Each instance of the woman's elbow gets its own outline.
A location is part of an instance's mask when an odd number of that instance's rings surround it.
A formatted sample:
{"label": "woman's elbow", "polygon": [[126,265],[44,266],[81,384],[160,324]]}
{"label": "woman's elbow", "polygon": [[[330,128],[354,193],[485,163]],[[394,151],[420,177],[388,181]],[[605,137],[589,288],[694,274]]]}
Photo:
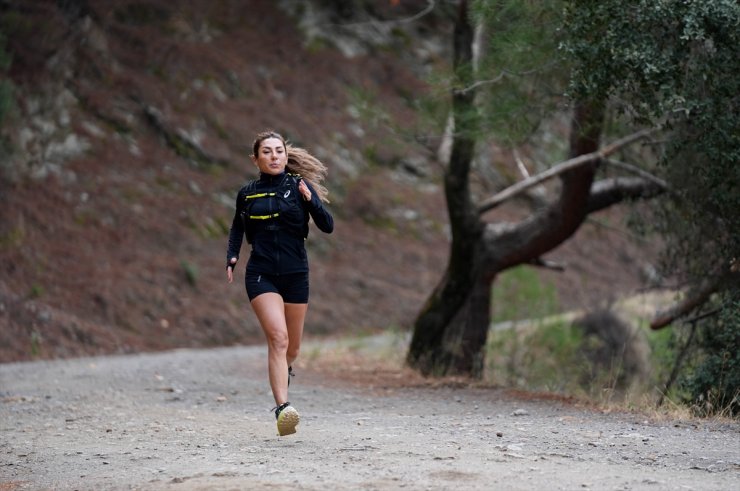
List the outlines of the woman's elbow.
{"label": "woman's elbow", "polygon": [[321,228],[324,233],[330,234],[333,232],[334,228],[334,223],[333,218],[330,217],[329,219],[325,221],[322,228]]}

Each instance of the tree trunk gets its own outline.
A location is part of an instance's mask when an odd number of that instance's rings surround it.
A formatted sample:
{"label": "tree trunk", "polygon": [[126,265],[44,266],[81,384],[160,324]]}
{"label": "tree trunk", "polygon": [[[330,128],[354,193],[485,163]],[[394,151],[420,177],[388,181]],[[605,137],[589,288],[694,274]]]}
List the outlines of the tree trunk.
{"label": "tree trunk", "polygon": [[[469,185],[469,174],[474,153],[476,121],[473,86],[472,49],[474,33],[468,18],[468,2],[461,0],[454,32],[454,65],[458,88],[452,94],[453,137],[449,165],[445,173],[444,185],[452,237],[449,262],[445,275],[432,293],[416,320],[406,362],[426,375],[462,375],[480,378],[483,374],[486,342],[490,321],[490,304],[492,283],[497,273],[514,266],[530,262],[556,247],[573,235],[587,216],[590,191],[599,161],[566,170],[559,176],[562,182],[560,198],[532,217],[512,226],[485,225],[472,201]],[[570,142],[570,157],[596,152],[598,148],[603,116],[603,107],[600,103],[582,102],[576,104],[573,115]]]}
{"label": "tree trunk", "polygon": [[407,363],[425,375],[462,375],[479,378],[483,375],[484,361],[483,347],[486,343],[490,320],[491,277],[480,273],[481,269],[475,266],[476,260],[471,260],[464,263],[457,262],[457,272],[450,275],[450,268],[430,297],[415,323],[414,330],[407,358]]}
{"label": "tree trunk", "polygon": [[[452,92],[452,109],[454,128],[450,162],[445,174],[445,192],[452,237],[450,256],[446,274],[433,292],[416,320],[407,359],[408,364],[425,374],[470,373],[472,366],[468,351],[476,336],[466,330],[470,319],[471,306],[478,304],[477,295],[472,294],[478,279],[475,272],[479,270],[479,241],[482,234],[482,225],[471,199],[469,187],[469,172],[474,153],[475,142],[474,131],[476,122],[474,100],[474,92],[461,89],[469,86],[473,77],[472,68],[472,47],[474,32],[469,22],[467,1],[463,0],[459,5],[454,34],[454,66],[459,88]],[[458,326],[457,330],[448,328],[453,325]]]}
{"label": "tree trunk", "polygon": [[475,378],[482,378],[484,372],[485,350],[490,320],[490,305],[492,281],[486,277],[479,275],[474,282],[462,306],[446,329],[443,343],[445,347],[445,352],[453,355],[448,362],[445,373],[449,375],[463,375]]}
{"label": "tree trunk", "polygon": [[[490,302],[493,280],[498,273],[513,266],[530,262],[556,247],[573,235],[587,215],[589,195],[598,162],[561,174],[562,188],[560,198],[545,210],[528,220],[502,231],[482,233],[482,223],[471,221],[469,215],[460,212],[468,206],[469,190],[459,184],[466,181],[457,176],[452,182],[446,182],[447,197],[453,232],[453,240],[447,272],[429,299],[416,321],[407,359],[408,364],[426,375],[464,375],[479,379],[483,374],[487,338],[490,322]],[[594,103],[578,103],[574,109],[569,152],[571,157],[597,151],[603,115],[602,105]],[[471,150],[473,145],[458,135],[455,139],[450,166],[470,170],[463,163],[472,160],[472,154],[459,149]]]}

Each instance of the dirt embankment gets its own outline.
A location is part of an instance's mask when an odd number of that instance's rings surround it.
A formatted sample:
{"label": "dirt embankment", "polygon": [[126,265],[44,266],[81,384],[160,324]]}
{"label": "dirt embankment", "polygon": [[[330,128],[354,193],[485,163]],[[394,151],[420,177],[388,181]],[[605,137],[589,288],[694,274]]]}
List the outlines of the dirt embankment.
{"label": "dirt embankment", "polygon": [[[445,269],[448,248],[447,217],[440,177],[443,164],[434,159],[440,135],[415,139],[416,132],[425,133],[417,98],[431,91],[422,74],[449,65],[451,20],[435,13],[392,28],[390,46],[366,46],[349,55],[329,42],[307,38],[306,16],[290,17],[277,2],[89,0],[85,2],[11,2],[1,7],[8,22],[8,51],[14,55],[9,74],[16,87],[19,108],[6,128],[16,150],[2,170],[15,177],[0,181],[0,362],[256,343],[263,338],[240,283],[226,284],[224,270],[226,237],[237,189],[255,173],[247,155],[252,135],[270,126],[327,162],[336,233],[328,237],[313,229],[309,236],[312,295],[307,330],[318,335],[408,328]],[[637,289],[650,262],[645,253],[613,225],[621,217],[610,212],[598,217],[551,257],[566,267],[565,273],[541,273],[546,281],[555,283],[563,310],[586,307]],[[407,18],[429,7],[425,0],[378,2],[375,10],[389,18]],[[490,167],[513,166],[514,157],[500,150]],[[503,209],[491,219],[502,222],[514,216]]]}

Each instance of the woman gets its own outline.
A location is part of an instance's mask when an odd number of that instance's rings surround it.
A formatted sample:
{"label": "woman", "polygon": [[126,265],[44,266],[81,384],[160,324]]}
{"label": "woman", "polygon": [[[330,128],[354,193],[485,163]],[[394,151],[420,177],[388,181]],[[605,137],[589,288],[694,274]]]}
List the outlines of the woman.
{"label": "woman", "polygon": [[252,159],[260,173],[259,178],[247,184],[237,193],[236,208],[229,236],[227,256],[227,278],[231,284],[244,235],[252,247],[246,270],[245,281],[248,297],[267,339],[269,380],[276,405],[275,412],[278,432],[281,436],[295,433],[300,417],[298,412],[288,401],[289,378],[293,375],[291,365],[298,356],[308,304],[309,289],[308,264],[304,243],[308,233],[309,217],[325,233],[333,232],[333,217],[323,206],[321,201],[328,202],[326,189],[320,183],[326,175],[326,167],[317,159],[304,150],[287,144],[282,136],[270,131],[259,134],[254,142]]}

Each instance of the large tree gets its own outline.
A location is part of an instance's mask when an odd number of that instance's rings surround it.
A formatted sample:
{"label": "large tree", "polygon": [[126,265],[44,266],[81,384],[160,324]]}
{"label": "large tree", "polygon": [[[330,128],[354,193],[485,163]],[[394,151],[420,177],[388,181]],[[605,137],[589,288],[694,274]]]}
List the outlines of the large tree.
{"label": "large tree", "polygon": [[[452,91],[452,110],[453,132],[451,151],[443,180],[451,228],[451,245],[449,261],[445,274],[430,296],[416,320],[406,362],[424,373],[437,375],[458,374],[480,377],[483,371],[484,351],[489,326],[491,289],[495,278],[502,271],[521,264],[543,264],[542,256],[560,245],[577,231],[588,215],[630,198],[652,196],[663,191],[663,186],[655,179],[637,176],[597,180],[597,171],[604,159],[619,149],[647,136],[651,131],[640,131],[601,148],[606,99],[582,93],[573,101],[568,158],[547,171],[479,203],[473,201],[470,186],[471,164],[475,155],[476,140],[481,136],[481,116],[476,100],[476,91],[487,84],[477,77],[473,55],[475,38],[469,2],[459,1],[454,32],[454,74],[456,82]],[[523,221],[516,223],[489,223],[482,218],[485,213],[528,187],[554,177],[561,180],[558,195]],[[496,37],[497,32],[487,32],[488,36]],[[508,73],[502,66],[501,75]]]}
{"label": "large tree", "polygon": [[573,92],[609,98],[615,107],[631,119],[665,126],[665,152],[656,167],[673,191],[655,202],[655,213],[648,216],[650,225],[664,237],[667,246],[663,257],[662,272],[685,290],[685,295],[676,305],[655,317],[651,326],[656,329],[674,325],[691,331],[687,338],[697,345],[695,365],[686,372],[686,385],[693,399],[709,401],[716,407],[740,413],[740,243],[740,27],[740,4],[734,0],[660,0],[600,1],[574,0],[567,3],[565,27],[569,41],[565,45],[569,57],[574,60]]}

